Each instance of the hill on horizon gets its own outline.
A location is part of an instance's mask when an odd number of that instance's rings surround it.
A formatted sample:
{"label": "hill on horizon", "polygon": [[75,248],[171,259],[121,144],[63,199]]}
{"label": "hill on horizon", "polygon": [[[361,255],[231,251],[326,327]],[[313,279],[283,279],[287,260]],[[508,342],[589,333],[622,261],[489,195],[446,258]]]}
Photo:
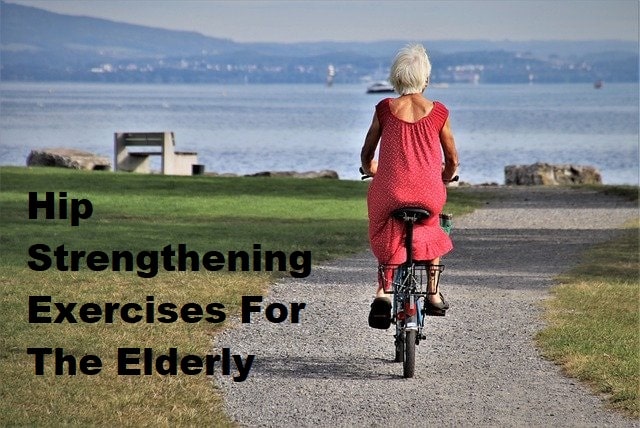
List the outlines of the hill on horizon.
{"label": "hill on horizon", "polygon": [[[0,2],[0,72],[3,81],[61,81],[235,83],[242,82],[271,83],[317,83],[325,80],[329,63],[336,68],[335,83],[349,83],[375,79],[388,67],[396,51],[409,41],[270,43],[238,43],[229,39],[209,37],[196,32],[168,30],[87,17],[58,14],[36,8]],[[622,41],[530,41],[526,42],[473,40],[425,40],[424,44],[429,51],[434,67],[432,81],[459,82],[524,83],[532,79],[542,82],[580,82],[601,79],[609,81],[638,82],[638,43]]]}

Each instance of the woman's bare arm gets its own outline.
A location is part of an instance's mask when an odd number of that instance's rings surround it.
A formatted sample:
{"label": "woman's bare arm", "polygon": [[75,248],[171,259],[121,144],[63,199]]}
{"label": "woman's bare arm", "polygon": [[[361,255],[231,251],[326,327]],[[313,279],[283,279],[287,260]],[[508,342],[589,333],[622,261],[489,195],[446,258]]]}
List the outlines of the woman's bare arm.
{"label": "woman's bare arm", "polygon": [[381,134],[380,124],[375,113],[374,115],[370,127],[366,135],[364,143],[361,152],[361,165],[365,174],[373,176],[377,170],[377,163],[374,159],[376,150],[378,145]]}
{"label": "woman's bare arm", "polygon": [[444,168],[442,174],[443,181],[450,181],[455,175],[459,164],[458,155],[453,134],[451,130],[449,119],[448,118],[440,132],[440,140],[442,145],[444,156]]}

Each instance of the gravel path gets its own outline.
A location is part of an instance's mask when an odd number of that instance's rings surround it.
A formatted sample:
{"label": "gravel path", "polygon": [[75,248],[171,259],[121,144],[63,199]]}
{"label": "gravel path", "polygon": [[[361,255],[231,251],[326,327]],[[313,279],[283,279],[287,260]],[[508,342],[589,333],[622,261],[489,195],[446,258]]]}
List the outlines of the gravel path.
{"label": "gravel path", "polygon": [[532,338],[542,327],[540,302],[546,298],[554,276],[571,266],[577,255],[592,243],[609,239],[624,221],[639,214],[637,205],[586,190],[547,188],[500,188],[474,189],[494,196],[481,210],[454,221],[454,251],[446,257],[441,286],[452,306],[446,317],[428,317],[427,338],[416,351],[416,376],[403,380],[401,364],[393,362],[393,332],[370,329],[367,325],[367,314],[374,290],[376,264],[370,252],[314,268],[310,276],[301,280],[286,279],[272,288],[266,301],[307,302],[300,324],[276,324],[261,320],[228,329],[216,339],[215,348],[230,347],[232,353],[256,355],[249,377],[245,382],[232,382],[229,376],[215,376],[224,395],[227,413],[242,425],[279,427],[326,426],[336,427],[419,426],[616,426],[640,426],[639,422],[606,410],[601,400],[576,381],[563,376],[558,367],[540,357]]}

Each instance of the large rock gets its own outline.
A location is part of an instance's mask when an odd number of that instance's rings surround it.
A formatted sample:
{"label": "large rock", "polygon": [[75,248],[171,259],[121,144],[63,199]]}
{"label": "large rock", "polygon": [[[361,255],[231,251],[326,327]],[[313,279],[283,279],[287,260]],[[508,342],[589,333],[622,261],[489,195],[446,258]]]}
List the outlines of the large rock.
{"label": "large rock", "polygon": [[530,165],[510,165],[505,167],[505,185],[560,185],[583,184],[602,184],[601,173],[595,168],[591,166],[573,165],[556,165],[544,163],[537,163]]}
{"label": "large rock", "polygon": [[339,179],[338,172],[331,170],[322,170],[320,171],[297,172],[295,171],[264,171],[252,174],[245,175],[252,177],[282,177],[305,178],[322,178]]}
{"label": "large rock", "polygon": [[42,149],[35,149],[31,151],[27,158],[27,166],[47,166],[86,170],[111,170],[111,162],[105,157],[96,155],[92,153],[80,150],[61,148],[46,148]]}

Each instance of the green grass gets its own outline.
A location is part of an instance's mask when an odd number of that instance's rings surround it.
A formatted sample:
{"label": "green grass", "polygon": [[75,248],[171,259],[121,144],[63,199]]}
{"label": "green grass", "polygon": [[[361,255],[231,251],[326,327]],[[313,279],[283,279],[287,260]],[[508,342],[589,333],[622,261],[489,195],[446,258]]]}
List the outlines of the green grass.
{"label": "green grass", "polygon": [[[29,246],[42,243],[54,248],[63,243],[68,250],[104,251],[127,250],[135,253],[181,243],[202,254],[206,251],[252,250],[254,242],[261,244],[263,250],[311,251],[314,263],[358,252],[367,247],[366,183],[353,181],[258,178],[178,177],[72,171],[63,169],[2,167],[0,171],[0,318],[3,324],[0,339],[0,425],[59,426],[228,426],[232,424],[222,410],[221,398],[207,376],[117,376],[114,351],[119,347],[150,347],[160,352],[176,346],[181,354],[205,355],[211,353],[211,338],[224,324],[175,322],[170,324],[124,323],[32,324],[28,323],[28,296],[52,296],[55,302],[99,303],[112,302],[143,304],[152,295],[157,303],[170,302],[180,306],[192,302],[205,306],[213,302],[223,303],[228,320],[236,317],[241,296],[265,293],[268,286],[282,273],[254,272],[162,272],[148,280],[130,272],[59,271],[51,269],[38,273],[27,266]],[[93,206],[93,215],[73,228],[68,220],[28,219],[28,192],[38,192],[41,200],[46,192],[67,192],[67,199],[89,198]],[[101,356],[104,369],[99,375],[54,376],[50,359],[45,365],[45,376],[34,375],[34,358],[26,354],[27,347],[58,347],[79,358],[88,354]],[[457,214],[470,211],[478,202],[473,196],[451,191],[447,211]]]}
{"label": "green grass", "polygon": [[630,201],[638,201],[640,189],[638,186],[623,185],[613,186],[604,186],[595,185],[586,187],[592,188],[601,192],[605,194],[620,197],[626,199]]}
{"label": "green grass", "polygon": [[552,298],[546,304],[546,316],[549,326],[536,337],[545,355],[563,366],[567,374],[591,385],[595,391],[606,395],[611,406],[637,418],[640,414],[640,291],[639,230],[637,219],[615,240],[599,245],[587,253],[579,266],[559,279],[560,284],[552,289]]}

